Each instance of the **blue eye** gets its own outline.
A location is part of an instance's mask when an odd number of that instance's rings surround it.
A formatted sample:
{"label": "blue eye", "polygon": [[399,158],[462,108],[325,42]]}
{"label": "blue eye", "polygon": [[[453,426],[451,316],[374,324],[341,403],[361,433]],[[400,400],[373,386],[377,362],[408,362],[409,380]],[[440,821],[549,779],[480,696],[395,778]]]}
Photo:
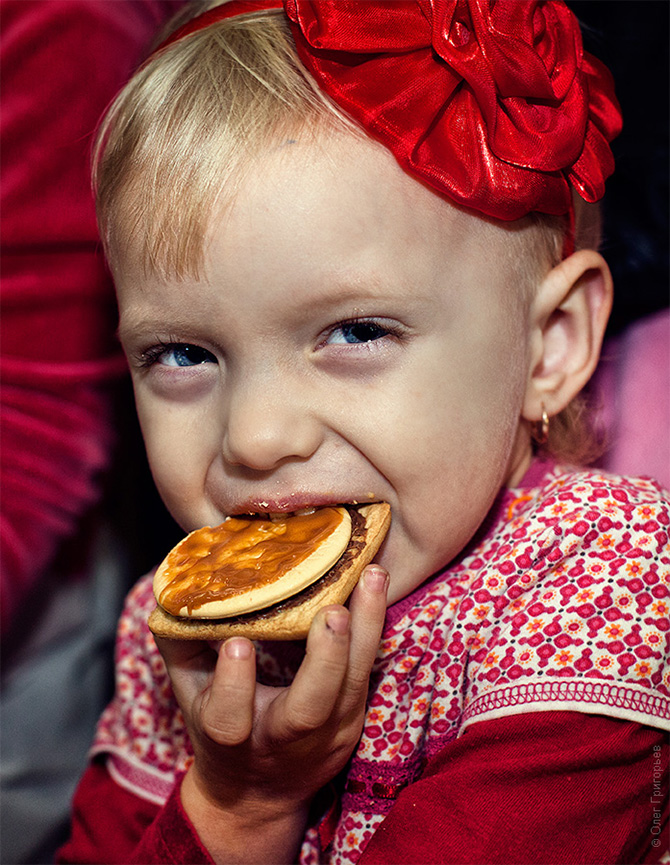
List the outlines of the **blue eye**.
{"label": "blue eye", "polygon": [[329,337],[328,342],[332,344],[362,344],[372,342],[387,336],[392,332],[388,329],[372,321],[358,321],[344,322],[337,326],[331,333]]}
{"label": "blue eye", "polygon": [[181,343],[172,343],[156,346],[143,354],[143,365],[150,366],[156,363],[172,367],[189,367],[206,363],[217,363],[216,357],[209,351],[196,345]]}

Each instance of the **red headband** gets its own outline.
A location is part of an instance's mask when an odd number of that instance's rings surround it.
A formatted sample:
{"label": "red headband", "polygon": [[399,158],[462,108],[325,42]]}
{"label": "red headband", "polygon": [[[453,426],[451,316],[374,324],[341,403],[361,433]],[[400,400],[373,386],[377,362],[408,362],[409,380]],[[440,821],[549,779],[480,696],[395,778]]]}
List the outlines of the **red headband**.
{"label": "red headband", "polygon": [[499,220],[515,220],[535,211],[573,218],[571,186],[587,201],[597,201],[604,193],[604,183],[615,167],[609,143],[621,130],[621,116],[609,70],[583,49],[578,21],[562,0],[285,0],[231,0],[188,22],[164,43],[161,48],[211,24],[244,13],[285,6],[300,59],[317,83],[343,110],[392,151],[401,166],[457,203]]}

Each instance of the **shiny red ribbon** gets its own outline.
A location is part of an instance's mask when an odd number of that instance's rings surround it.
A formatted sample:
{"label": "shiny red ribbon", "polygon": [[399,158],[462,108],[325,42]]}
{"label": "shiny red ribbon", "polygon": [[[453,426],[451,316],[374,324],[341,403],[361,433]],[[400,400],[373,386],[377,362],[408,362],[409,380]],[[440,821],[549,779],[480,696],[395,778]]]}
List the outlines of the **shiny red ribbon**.
{"label": "shiny red ribbon", "polygon": [[[584,51],[578,21],[562,0],[283,0],[300,59],[319,85],[345,112],[392,151],[401,166],[458,204],[500,220],[514,220],[534,211],[559,215],[572,212],[571,188],[587,201],[599,200],[615,165],[609,143],[621,130],[621,116],[610,73],[602,63]],[[172,41],[213,22],[259,8],[279,8],[280,0],[233,0],[191,21],[172,37]]]}
{"label": "shiny red ribbon", "polygon": [[185,37],[223,20],[241,15],[268,9],[280,9],[283,5],[282,0],[231,0],[213,8],[187,21],[164,40],[153,53],[160,51]]}

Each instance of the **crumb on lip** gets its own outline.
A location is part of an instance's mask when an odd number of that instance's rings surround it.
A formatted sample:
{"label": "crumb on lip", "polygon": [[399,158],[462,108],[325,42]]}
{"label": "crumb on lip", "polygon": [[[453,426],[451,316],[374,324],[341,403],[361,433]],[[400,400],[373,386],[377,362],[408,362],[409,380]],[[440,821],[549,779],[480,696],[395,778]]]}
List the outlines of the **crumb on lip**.
{"label": "crumb on lip", "polygon": [[[369,502],[380,501],[374,492],[367,492],[367,499]],[[351,501],[351,505],[355,505],[361,504],[365,503],[361,500],[356,499]]]}

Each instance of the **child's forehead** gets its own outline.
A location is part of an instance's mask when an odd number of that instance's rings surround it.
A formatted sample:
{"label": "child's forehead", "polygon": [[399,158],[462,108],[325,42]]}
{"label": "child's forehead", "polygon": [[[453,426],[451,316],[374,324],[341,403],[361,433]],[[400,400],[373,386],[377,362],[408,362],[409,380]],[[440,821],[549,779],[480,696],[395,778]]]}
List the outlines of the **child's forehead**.
{"label": "child's forehead", "polygon": [[265,207],[302,207],[305,219],[312,212],[320,212],[325,217],[329,210],[348,208],[352,219],[361,221],[361,212],[375,211],[377,218],[388,223],[434,222],[447,228],[459,221],[459,213],[456,207],[423,186],[401,169],[389,152],[375,142],[348,135],[326,134],[316,139],[296,133],[293,138],[271,143],[248,165],[242,182],[236,184],[232,197],[222,196],[223,212],[242,208],[249,203],[263,201]]}
{"label": "child's forehead", "polygon": [[[209,285],[255,285],[261,282],[273,285],[277,307],[308,298],[310,305],[332,305],[336,295],[353,309],[360,299],[382,297],[391,304],[404,300],[429,301],[443,291],[457,292],[459,305],[484,293],[481,284],[485,279],[488,294],[508,289],[513,281],[504,266],[507,231],[460,209],[407,175],[383,147],[353,136],[327,136],[320,140],[297,133],[291,138],[273,142],[251,162],[231,193],[222,195],[208,222],[202,266],[196,276]],[[142,286],[142,279],[122,278],[125,299]],[[135,264],[142,258],[137,236],[129,239]]]}
{"label": "child's forehead", "polygon": [[[397,284],[416,291],[427,271],[442,267],[453,283],[457,276],[463,281],[482,273],[501,282],[510,282],[505,267],[513,258],[507,249],[511,241],[510,228],[461,209],[406,173],[384,147],[364,137],[328,130],[317,136],[311,131],[296,130],[292,135],[272,140],[255,156],[248,159],[231,184],[223,189],[204,222],[199,262],[192,260],[185,273],[210,277],[214,260],[244,260],[252,280],[254,266],[264,257],[274,257],[277,266],[298,278],[301,272],[312,271],[315,257],[326,274],[339,270],[342,284],[388,280],[394,269],[403,273]],[[147,218],[139,230],[128,232],[123,240],[125,263],[144,260],[146,269],[153,270],[146,251],[156,224]],[[186,239],[176,224],[169,235],[183,243]],[[173,279],[177,274],[167,269],[163,275]]]}
{"label": "child's forehead", "polygon": [[429,240],[454,255],[461,251],[472,253],[473,247],[496,236],[496,230],[480,215],[464,211],[405,172],[385,148],[371,140],[345,134],[326,133],[317,138],[297,132],[292,138],[271,142],[246,168],[243,179],[236,183],[231,195],[223,193],[211,215],[209,233],[224,234],[231,229],[257,231],[262,242],[262,226],[266,225],[268,240],[283,233],[296,254],[310,253],[299,246],[302,227],[309,228],[310,221],[317,221],[321,230],[316,239],[326,246],[355,245],[358,237],[363,245],[386,233],[405,238],[408,243]]}

